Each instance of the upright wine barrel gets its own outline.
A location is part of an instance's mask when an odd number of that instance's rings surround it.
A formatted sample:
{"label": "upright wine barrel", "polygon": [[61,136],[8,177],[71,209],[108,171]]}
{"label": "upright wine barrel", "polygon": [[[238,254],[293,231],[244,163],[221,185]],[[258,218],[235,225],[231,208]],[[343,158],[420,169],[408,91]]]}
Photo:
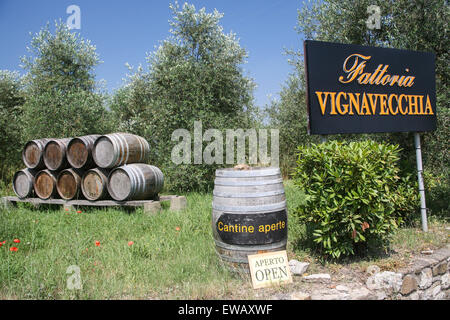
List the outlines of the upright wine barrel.
{"label": "upright wine barrel", "polygon": [[42,139],[32,140],[26,143],[22,152],[22,158],[23,162],[27,168],[37,170],[44,169],[45,165],[43,157],[44,149],[46,145],[51,139],[46,138]]}
{"label": "upright wine barrel", "polygon": [[40,171],[36,174],[34,181],[34,189],[37,196],[42,199],[48,199],[57,196],[56,183],[57,185],[57,177],[55,173],[47,169]]}
{"label": "upright wine barrel", "polygon": [[136,163],[127,165],[113,169],[108,178],[107,188],[110,195],[116,201],[153,199],[162,190],[164,182],[164,176],[160,169],[154,166],[145,164]]}
{"label": "upright wine barrel", "polygon": [[136,135],[125,133],[114,133],[101,136],[95,141],[93,149],[93,158],[98,167],[103,168],[112,168],[130,163],[144,163],[148,157],[150,148],[148,142],[143,138]]}
{"label": "upright wine barrel", "polygon": [[109,171],[108,169],[94,168],[85,172],[82,178],[81,185],[81,189],[84,196],[87,200],[93,201],[105,199],[109,198],[109,194],[107,188],[108,179]]}
{"label": "upright wine barrel", "polygon": [[82,194],[80,190],[82,171],[75,169],[72,168],[63,170],[58,174],[57,179],[57,183],[56,185],[57,191],[60,197],[65,200],[69,200],[82,198]]}
{"label": "upright wine barrel", "polygon": [[248,255],[274,251],[285,250],[287,241],[287,211],[285,194],[280,169],[272,167],[256,167],[240,171],[232,168],[216,170],[215,184],[213,193],[212,214],[212,226],[215,243],[216,251],[222,261],[234,271],[243,271],[248,272]]}
{"label": "upright wine barrel", "polygon": [[31,197],[33,194],[33,188],[34,178],[36,174],[36,171],[27,168],[18,171],[14,174],[13,181],[12,186],[13,184],[13,189],[15,193],[18,197],[22,199],[24,198]]}
{"label": "upright wine barrel", "polygon": [[61,139],[53,139],[48,141],[44,149],[44,162],[47,169],[55,171],[64,169],[70,166],[69,165],[66,155],[67,145],[72,138],[63,138]]}
{"label": "upright wine barrel", "polygon": [[67,146],[67,159],[71,167],[79,169],[89,169],[95,167],[95,164],[92,157],[92,149],[96,139],[100,137],[100,135],[86,135],[88,136],[77,137],[70,140]]}

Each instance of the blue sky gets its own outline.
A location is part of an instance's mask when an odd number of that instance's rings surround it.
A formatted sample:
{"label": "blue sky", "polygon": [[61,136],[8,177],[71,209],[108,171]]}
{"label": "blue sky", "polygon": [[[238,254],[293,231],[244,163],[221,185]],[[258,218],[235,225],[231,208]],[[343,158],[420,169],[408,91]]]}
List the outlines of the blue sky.
{"label": "blue sky", "polygon": [[[69,16],[65,11],[70,4],[78,5],[81,10],[81,30],[77,30],[85,39],[89,39],[97,48],[97,52],[103,62],[96,69],[97,80],[106,79],[106,88],[110,92],[122,85],[122,80],[127,72],[126,62],[133,66],[146,65],[146,53],[154,51],[160,40],[168,38],[170,26],[167,21],[172,18],[168,0],[131,0],[127,1],[83,0],[42,0],[38,1],[0,0],[0,36],[2,47],[0,51],[0,69],[17,70],[24,73],[20,66],[20,57],[27,54],[26,47],[30,45],[31,37],[28,32],[36,33],[49,21],[53,27],[55,20],[61,18],[65,22]],[[209,13],[215,9],[225,14],[221,22],[226,33],[233,31],[240,40],[241,46],[245,48],[249,55],[247,62],[243,67],[246,74],[254,79],[258,86],[255,92],[256,103],[261,106],[268,102],[267,94],[277,95],[292,68],[287,62],[287,58],[283,53],[285,48],[298,50],[302,45],[300,37],[295,30],[297,11],[302,5],[301,0],[196,0],[190,0],[198,10],[204,6]],[[178,1],[181,6],[186,1]]]}

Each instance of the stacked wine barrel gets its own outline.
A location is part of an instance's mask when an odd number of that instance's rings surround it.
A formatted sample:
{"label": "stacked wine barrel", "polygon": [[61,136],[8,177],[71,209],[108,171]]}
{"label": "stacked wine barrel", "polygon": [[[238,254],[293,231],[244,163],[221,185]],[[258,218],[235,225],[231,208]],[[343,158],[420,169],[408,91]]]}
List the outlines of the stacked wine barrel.
{"label": "stacked wine barrel", "polygon": [[90,135],[72,138],[52,139],[47,138],[29,141],[25,144],[22,154],[22,160],[27,168],[17,171],[13,178],[13,189],[17,196],[22,199],[36,196],[42,199],[60,198],[65,200],[84,199],[94,201],[112,199],[118,201],[155,199],[163,187],[164,177],[160,169],[154,166],[146,164],[149,154],[149,144],[145,139],[139,136],[127,133],[114,133],[105,135]]}

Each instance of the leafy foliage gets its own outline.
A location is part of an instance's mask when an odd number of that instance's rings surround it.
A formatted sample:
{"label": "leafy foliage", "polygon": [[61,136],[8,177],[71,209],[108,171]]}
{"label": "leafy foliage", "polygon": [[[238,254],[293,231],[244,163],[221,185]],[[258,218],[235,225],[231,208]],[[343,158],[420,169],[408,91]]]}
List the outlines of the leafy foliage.
{"label": "leafy foliage", "polygon": [[[449,197],[450,171],[449,144],[450,138],[449,123],[450,119],[449,104],[449,78],[450,70],[448,49],[450,42],[448,22],[450,13],[448,1],[440,0],[427,1],[415,0],[386,1],[358,0],[331,0],[319,1],[306,1],[298,12],[296,30],[302,39],[308,39],[365,45],[389,47],[412,50],[434,52],[436,56],[437,127],[436,131],[422,134],[423,166],[430,171],[429,179],[426,179],[427,196],[430,195],[430,205],[434,211],[447,210],[447,205],[434,206],[441,203],[440,199]],[[304,98],[304,68],[303,53],[299,51],[287,51],[289,62],[294,66],[294,70],[280,92],[280,101],[271,103],[268,108],[271,124],[276,124],[280,129],[280,147],[289,151],[281,153],[280,163],[292,163],[296,160],[293,151],[299,143],[306,144],[318,141],[316,137],[307,135],[306,102]],[[360,141],[369,138],[377,141],[398,144],[401,148],[399,165],[403,175],[411,174],[415,176],[415,152],[412,133],[385,133],[387,134],[353,135],[336,135],[328,138],[349,141]],[[381,29],[369,29],[366,24],[369,14],[366,9],[371,5],[380,6],[381,16]],[[297,133],[296,140],[290,139],[290,134],[286,134],[291,128]],[[285,168],[283,173],[288,174],[289,170]],[[431,181],[435,182],[432,186],[427,184]],[[284,115],[296,115],[295,117]]]}
{"label": "leafy foliage", "polygon": [[0,178],[9,177],[11,173],[10,169],[15,168],[20,158],[21,142],[21,132],[20,127],[22,112],[22,108],[24,101],[24,97],[22,91],[22,82],[18,73],[5,70],[0,70]]}
{"label": "leafy foliage", "polygon": [[104,106],[105,98],[103,94],[96,92],[95,75],[93,71],[94,67],[100,62],[94,46],[87,40],[82,39],[79,34],[70,32],[66,25],[60,21],[55,24],[55,33],[51,32],[48,24],[38,33],[33,36],[29,50],[30,55],[22,58],[23,66],[28,72],[24,78],[27,98],[24,107],[23,124],[24,140],[47,137],[65,137],[104,132],[108,126],[108,116]]}
{"label": "leafy foliage", "polygon": [[171,150],[177,142],[171,141],[171,136],[175,129],[186,129],[193,133],[194,121],[202,121],[203,129],[213,128],[221,130],[227,128],[246,128],[250,123],[253,110],[253,81],[244,76],[241,66],[245,61],[246,54],[233,33],[225,34],[219,23],[223,15],[216,10],[208,14],[204,8],[197,11],[193,5],[185,4],[180,8],[177,4],[170,5],[174,18],[169,22],[171,36],[160,44],[157,50],[147,56],[148,72],[141,67],[128,76],[125,86],[116,92],[111,107],[114,117],[119,120],[118,127],[146,137],[151,146],[151,162],[161,167],[168,179],[168,183],[173,190],[205,190],[212,186],[216,165],[174,165],[171,161]]}
{"label": "leafy foliage", "polygon": [[272,100],[265,110],[270,119],[270,126],[280,129],[280,166],[284,176],[288,176],[295,166],[296,150],[295,146],[301,143],[314,142],[318,142],[319,138],[308,136],[307,131],[307,116],[305,100],[304,80],[294,73],[289,76],[289,77],[281,91],[279,100]]}
{"label": "leafy foliage", "polygon": [[398,166],[399,156],[398,146],[387,144],[380,144],[374,141],[348,142],[331,141],[326,143],[299,147],[297,166],[294,176],[295,184],[303,190],[307,196],[306,204],[299,207],[296,212],[301,221],[307,224],[309,232],[320,252],[330,257],[335,258],[361,253],[370,248],[376,248],[387,244],[392,234],[403,220],[403,212],[410,213],[408,209],[417,205],[417,196],[406,197],[404,192],[409,188],[407,179],[402,179],[398,176],[400,171]]}

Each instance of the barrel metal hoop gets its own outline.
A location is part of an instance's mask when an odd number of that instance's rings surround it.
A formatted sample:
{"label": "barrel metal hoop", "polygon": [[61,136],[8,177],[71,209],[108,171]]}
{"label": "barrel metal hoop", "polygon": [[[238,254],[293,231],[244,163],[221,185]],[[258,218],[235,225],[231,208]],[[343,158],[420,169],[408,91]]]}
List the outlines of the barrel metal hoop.
{"label": "barrel metal hoop", "polygon": [[126,197],[130,199],[131,199],[140,191],[140,187],[139,174],[136,167],[124,165],[122,168],[123,168],[130,180],[130,194]]}
{"label": "barrel metal hoop", "polygon": [[218,197],[229,198],[258,198],[272,196],[280,195],[284,195],[285,194],[284,189],[273,191],[272,191],[256,193],[237,193],[239,194],[233,193],[225,193],[221,192],[213,191],[213,195]]}
{"label": "barrel metal hoop", "polygon": [[143,194],[146,188],[145,182],[146,184],[145,176],[143,170],[141,166],[135,166],[135,173],[136,173],[139,184],[138,189],[139,194]]}
{"label": "barrel metal hoop", "polygon": [[240,171],[234,170],[228,170],[220,169],[216,170],[216,177],[228,177],[232,178],[253,177],[262,177],[280,174],[280,169],[278,168],[272,168],[268,167],[266,170],[266,168],[257,170],[244,170]]}
{"label": "barrel metal hoop", "polygon": [[268,244],[254,245],[234,245],[225,243],[216,239],[214,239],[215,245],[224,249],[235,251],[245,252],[251,250],[270,250],[287,244],[287,239],[284,239],[280,241]]}
{"label": "barrel metal hoop", "polygon": [[279,184],[283,182],[282,178],[276,178],[278,179],[263,181],[265,180],[257,181],[247,181],[239,182],[233,181],[235,182],[223,181],[217,181],[217,179],[215,179],[215,186],[234,186],[239,187],[244,186],[242,187],[251,186],[264,186],[276,184]]}
{"label": "barrel metal hoop", "polygon": [[214,210],[226,212],[240,213],[244,214],[250,212],[266,212],[277,210],[281,210],[286,209],[286,202],[285,200],[279,203],[266,205],[250,206],[222,206],[218,205],[213,202],[212,207]]}
{"label": "barrel metal hoop", "polygon": [[124,149],[124,153],[126,150],[126,157],[124,161],[124,164],[127,164],[128,162],[129,157],[130,153],[130,150],[128,142],[126,137],[124,135],[123,138],[124,144],[126,148]]}
{"label": "barrel metal hoop", "polygon": [[110,140],[113,146],[113,152],[114,156],[113,161],[110,166],[114,167],[115,166],[121,166],[124,155],[123,152],[124,152],[122,143],[119,136],[116,134],[110,134],[112,135],[107,135]]}

